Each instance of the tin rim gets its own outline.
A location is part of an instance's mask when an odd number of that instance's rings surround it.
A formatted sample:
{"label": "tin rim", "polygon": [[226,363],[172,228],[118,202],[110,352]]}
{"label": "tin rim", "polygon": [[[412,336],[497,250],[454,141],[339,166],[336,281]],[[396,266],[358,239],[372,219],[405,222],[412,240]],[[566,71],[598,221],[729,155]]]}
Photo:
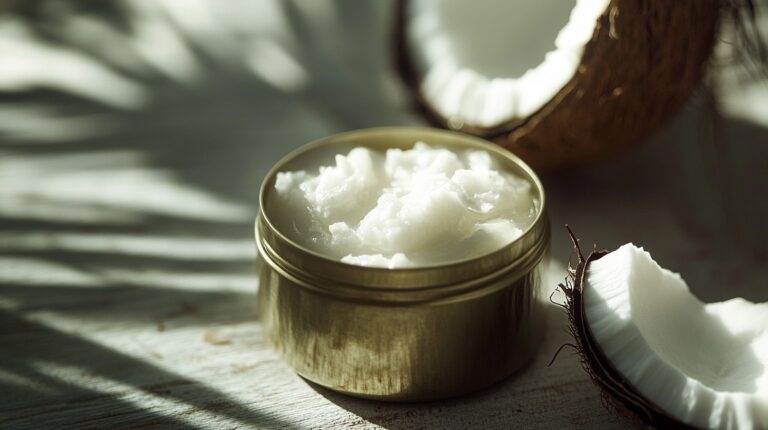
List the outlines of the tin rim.
{"label": "tin rim", "polygon": [[[533,170],[517,156],[503,148],[486,140],[457,132],[424,127],[378,127],[344,132],[313,141],[290,152],[273,166],[262,181],[259,192],[260,215],[256,218],[255,232],[260,251],[268,254],[271,262],[299,277],[319,278],[355,288],[396,289],[394,290],[428,288],[459,284],[500,270],[526,255],[532,247],[538,250],[536,258],[524,258],[530,262],[516,272],[521,275],[531,270],[543,257],[549,237],[546,196],[540,180]],[[289,163],[315,150],[333,145],[352,144],[378,149],[410,147],[420,139],[437,146],[467,149],[478,148],[488,151],[515,173],[521,175],[532,184],[540,203],[538,212],[534,220],[517,239],[495,250],[469,258],[443,262],[436,264],[393,269],[349,264],[303,246],[281,232],[270,218],[266,202],[274,186],[276,175]],[[399,140],[401,144],[371,144],[370,140]]]}

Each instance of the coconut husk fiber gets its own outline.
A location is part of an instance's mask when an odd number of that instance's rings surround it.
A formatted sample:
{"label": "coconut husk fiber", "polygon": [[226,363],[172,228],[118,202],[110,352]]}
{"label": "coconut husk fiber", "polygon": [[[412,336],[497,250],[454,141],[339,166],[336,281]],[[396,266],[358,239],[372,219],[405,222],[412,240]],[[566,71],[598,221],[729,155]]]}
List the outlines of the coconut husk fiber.
{"label": "coconut husk fiber", "polygon": [[407,48],[405,0],[400,0],[396,14],[395,55],[398,69],[413,98],[414,106],[435,126],[454,129],[483,137],[502,145],[538,169],[550,169],[600,160],[629,149],[646,138],[677,112],[700,84],[715,42],[721,5],[719,0],[612,0],[597,22],[592,38],[586,46],[576,74],[551,100],[535,113],[525,118],[513,118],[499,126],[488,128],[450,122],[426,102],[420,92],[420,79]]}
{"label": "coconut husk fiber", "polygon": [[611,406],[621,415],[645,424],[649,429],[692,429],[695,428],[674,418],[651,400],[643,396],[615,367],[607,357],[593,336],[587,318],[584,303],[584,291],[587,286],[586,279],[589,266],[592,262],[606,255],[608,251],[591,251],[586,258],[580,247],[579,242],[570,227],[566,225],[578,262],[575,269],[569,267],[568,276],[565,283],[557,287],[565,294],[566,300],[565,304],[557,304],[564,308],[568,316],[569,324],[568,329],[577,343],[563,345],[574,347],[581,358],[581,364],[595,385],[600,389],[602,397],[606,406]]}

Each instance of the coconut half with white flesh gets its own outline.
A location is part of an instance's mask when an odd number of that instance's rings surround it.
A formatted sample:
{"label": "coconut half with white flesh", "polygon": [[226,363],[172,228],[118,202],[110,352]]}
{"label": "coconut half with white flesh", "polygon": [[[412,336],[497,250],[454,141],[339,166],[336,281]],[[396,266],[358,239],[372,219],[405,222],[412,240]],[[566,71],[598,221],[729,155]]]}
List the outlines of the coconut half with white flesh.
{"label": "coconut half with white flesh", "polygon": [[630,0],[472,0],[400,0],[395,35],[398,68],[420,111],[434,124],[492,139],[519,155],[535,167],[548,168],[603,158],[643,139],[676,112],[699,84],[714,43],[720,4],[719,0],[648,1]]}
{"label": "coconut half with white flesh", "polygon": [[739,298],[719,303],[704,304],[691,294],[685,282],[679,275],[659,266],[646,251],[628,243],[611,253],[597,252],[584,259],[578,250],[580,262],[567,285],[560,285],[566,294],[572,332],[578,341],[585,368],[601,388],[636,414],[647,424],[657,428],[768,429],[768,303],[755,304]]}

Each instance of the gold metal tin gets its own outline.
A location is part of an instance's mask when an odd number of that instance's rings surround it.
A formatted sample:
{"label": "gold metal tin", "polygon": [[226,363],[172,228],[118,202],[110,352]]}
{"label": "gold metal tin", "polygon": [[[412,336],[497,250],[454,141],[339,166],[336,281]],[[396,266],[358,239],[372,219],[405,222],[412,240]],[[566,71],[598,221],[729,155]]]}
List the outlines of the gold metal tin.
{"label": "gold metal tin", "polygon": [[[308,144],[289,154],[267,174],[260,191],[261,214],[256,221],[259,275],[259,312],[267,338],[280,355],[303,377],[325,387],[354,396],[396,401],[420,401],[451,397],[483,388],[508,376],[530,359],[538,339],[535,299],[539,277],[537,267],[548,247],[549,232],[544,191],[535,173],[517,157],[494,144],[460,133],[427,128],[398,127],[367,129],[339,134]],[[381,150],[388,148],[411,148],[416,140],[453,149],[482,148],[494,155],[505,168],[529,180],[541,206],[537,219],[517,240],[491,253],[474,258],[426,267],[398,269],[375,268],[351,265],[324,256],[298,245],[275,228],[274,187],[277,172],[310,168],[309,159],[331,162],[335,154],[348,152],[354,146],[364,146]]]}

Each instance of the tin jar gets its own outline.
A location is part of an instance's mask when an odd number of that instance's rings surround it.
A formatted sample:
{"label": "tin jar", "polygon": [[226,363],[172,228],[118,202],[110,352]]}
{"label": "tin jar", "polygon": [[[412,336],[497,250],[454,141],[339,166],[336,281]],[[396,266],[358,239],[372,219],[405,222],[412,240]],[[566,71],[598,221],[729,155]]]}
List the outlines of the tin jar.
{"label": "tin jar", "polygon": [[[260,212],[255,228],[258,251],[259,289],[259,313],[267,339],[286,362],[305,378],[327,388],[354,396],[396,401],[424,401],[455,396],[483,388],[508,376],[531,358],[539,338],[536,297],[539,274],[537,268],[548,248],[549,232],[544,192],[538,177],[523,161],[497,145],[461,133],[425,128],[398,127],[368,129],[338,134],[306,145],[289,154],[268,173],[260,189]],[[275,188],[277,171],[315,170],[319,160],[331,165],[335,154],[348,152],[357,145],[384,151],[388,148],[410,149],[417,140],[454,150],[481,149],[489,152],[503,168],[528,180],[540,205],[539,213],[532,225],[516,240],[500,249],[478,257],[418,268],[387,269],[352,265],[321,255],[294,242],[276,228],[275,216],[280,216]]]}

